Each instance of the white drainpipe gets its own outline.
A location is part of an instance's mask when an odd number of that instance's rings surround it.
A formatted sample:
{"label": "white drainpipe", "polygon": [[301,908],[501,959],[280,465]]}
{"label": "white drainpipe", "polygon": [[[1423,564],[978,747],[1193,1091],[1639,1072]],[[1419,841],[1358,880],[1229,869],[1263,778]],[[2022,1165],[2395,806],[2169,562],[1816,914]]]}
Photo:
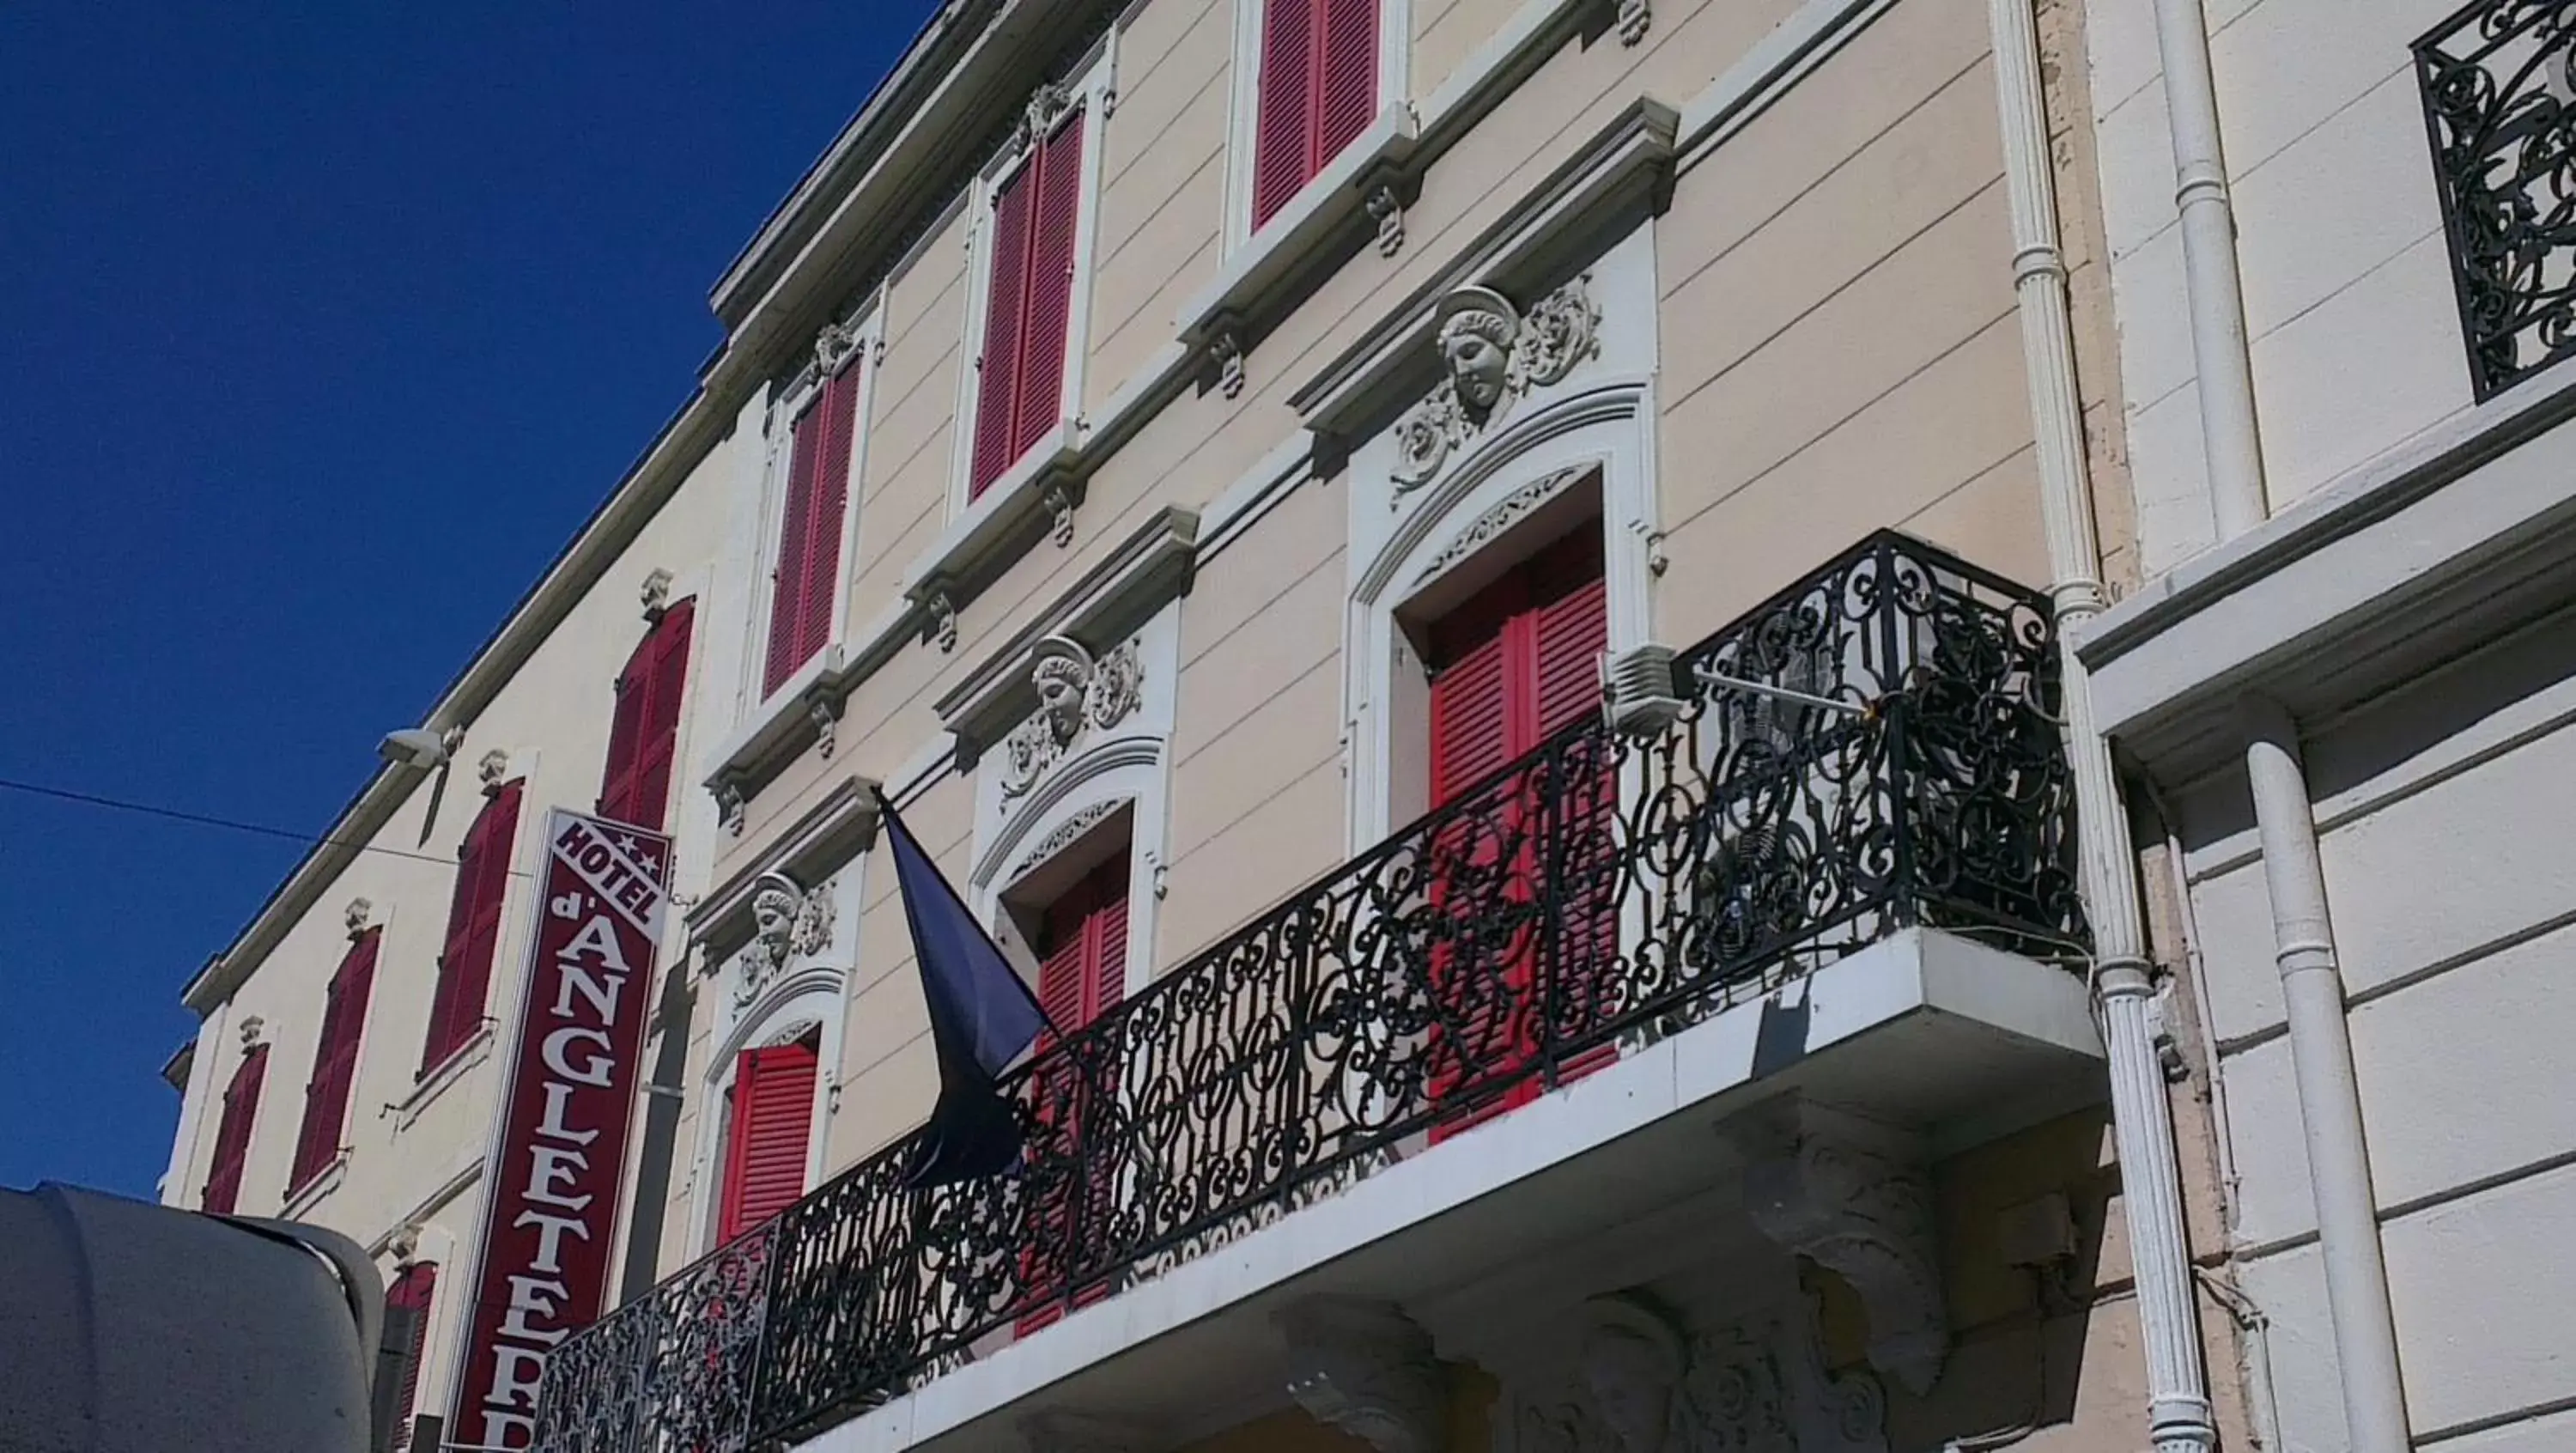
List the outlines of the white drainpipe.
{"label": "white drainpipe", "polygon": [[[2295,723],[2277,703],[2258,699],[2243,703],[2247,769],[2273,912],[2273,927],[2310,1166],[2350,1450],[2354,1453],[2404,1453],[2411,1445],[2341,981],[2308,788],[2299,758]],[[2220,540],[2236,538],[2268,518],[2268,488],[2260,447],[2239,268],[2205,17],[2201,0],[2156,0],[2157,28],[2175,167],[2204,448]]]}
{"label": "white drainpipe", "polygon": [[2268,513],[2231,200],[2223,155],[2202,0],[2156,0],[2156,17],[2177,183],[2176,190],[2205,458],[2219,539],[2232,538],[2261,523]]}
{"label": "white drainpipe", "polygon": [[2179,1161],[2151,1019],[2153,988],[2135,876],[2135,851],[2106,743],[2094,727],[2088,675],[2070,645],[2082,626],[2105,609],[2084,448],[2032,0],[1991,0],[1991,15],[2003,146],[2015,244],[2014,267],[2063,674],[2067,740],[2077,798],[2081,886],[2096,944],[2093,979],[2108,1058],[2115,1133],[2148,1370],[2150,1435],[2157,1453],[2205,1453],[2216,1445],[2179,1182]]}

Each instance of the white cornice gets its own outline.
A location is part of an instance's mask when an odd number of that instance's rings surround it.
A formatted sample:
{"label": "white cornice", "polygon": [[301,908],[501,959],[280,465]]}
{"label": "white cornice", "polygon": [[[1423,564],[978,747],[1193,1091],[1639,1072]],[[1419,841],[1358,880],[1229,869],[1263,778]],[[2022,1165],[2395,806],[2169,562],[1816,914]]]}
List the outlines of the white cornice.
{"label": "white cornice", "polygon": [[687,912],[691,941],[723,951],[749,936],[750,899],[761,876],[777,871],[802,884],[815,883],[872,843],[877,822],[877,780],[854,771],[840,776],[797,820],[784,829],[766,834],[766,846],[734,863],[728,875]]}

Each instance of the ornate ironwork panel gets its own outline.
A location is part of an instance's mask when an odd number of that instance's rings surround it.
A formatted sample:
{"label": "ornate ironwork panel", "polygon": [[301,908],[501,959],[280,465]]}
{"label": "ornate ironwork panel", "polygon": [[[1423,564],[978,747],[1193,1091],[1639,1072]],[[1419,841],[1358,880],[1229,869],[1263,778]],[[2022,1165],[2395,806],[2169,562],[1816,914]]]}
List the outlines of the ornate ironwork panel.
{"label": "ornate ironwork panel", "polygon": [[[900,1186],[909,1140],[837,1176],[765,1227],[758,1297],[714,1296],[706,1264],[565,1345],[547,1375],[547,1450],[739,1449],[802,1436],[894,1396],[1077,1305],[1190,1260],[1535,1093],[1912,924],[1938,925],[2038,956],[2080,956],[2084,935],[2071,858],[2072,792],[2059,741],[2055,641],[2042,598],[1899,536],[1881,534],[1679,659],[1680,720],[1649,738],[1583,721],[1221,941],[1006,1078],[1027,1138],[1017,1173],[923,1193]],[[1741,689],[1747,681],[1850,704],[1848,713]]]}
{"label": "ornate ironwork panel", "polygon": [[2425,36],[2414,47],[2461,317],[2477,396],[2483,399],[2576,352],[2576,109],[2576,72],[2576,0],[2477,0]]}
{"label": "ornate ironwork panel", "polygon": [[748,1447],[751,1381],[763,1333],[773,1230],[762,1226],[660,1283],[648,1295],[612,1313],[550,1354],[539,1400],[534,1447],[604,1453],[700,1453]]}

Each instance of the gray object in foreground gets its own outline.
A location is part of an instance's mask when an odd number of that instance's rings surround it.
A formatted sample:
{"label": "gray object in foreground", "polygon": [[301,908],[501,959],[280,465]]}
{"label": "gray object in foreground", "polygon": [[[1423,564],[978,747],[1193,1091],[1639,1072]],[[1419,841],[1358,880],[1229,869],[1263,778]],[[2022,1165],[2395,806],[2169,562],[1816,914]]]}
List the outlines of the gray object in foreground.
{"label": "gray object in foreground", "polygon": [[10,1453],[137,1453],[182,1448],[198,1453],[364,1453],[371,1445],[370,1378],[384,1314],[382,1284],[363,1250],[342,1236],[313,1227],[192,1213],[49,1183],[31,1192],[0,1191],[0,1449]]}

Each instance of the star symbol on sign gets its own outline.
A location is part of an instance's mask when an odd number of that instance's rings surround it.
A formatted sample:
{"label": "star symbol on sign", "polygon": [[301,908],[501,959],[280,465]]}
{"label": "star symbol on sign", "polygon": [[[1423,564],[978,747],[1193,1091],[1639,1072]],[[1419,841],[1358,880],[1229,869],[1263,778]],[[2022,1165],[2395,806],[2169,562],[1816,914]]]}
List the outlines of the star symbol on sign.
{"label": "star symbol on sign", "polygon": [[620,836],[616,843],[620,850],[631,856],[644,857],[644,852],[641,842],[631,834]]}

